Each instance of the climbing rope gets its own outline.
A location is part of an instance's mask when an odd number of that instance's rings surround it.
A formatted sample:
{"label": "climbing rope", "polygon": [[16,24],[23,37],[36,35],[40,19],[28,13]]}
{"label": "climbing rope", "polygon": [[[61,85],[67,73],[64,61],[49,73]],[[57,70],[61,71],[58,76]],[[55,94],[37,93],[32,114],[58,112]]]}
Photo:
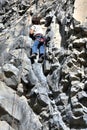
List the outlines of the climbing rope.
{"label": "climbing rope", "polygon": [[[18,81],[18,87],[22,86],[23,87],[21,83],[21,79],[23,71],[25,61],[24,60],[24,53],[25,45],[26,41],[24,37],[23,40],[23,45],[21,49],[21,53],[20,54],[22,55],[19,55],[19,60],[21,56],[21,66],[19,70]],[[31,18],[29,13],[30,9],[26,12],[28,12],[27,16],[28,14],[28,19],[27,17],[28,21],[28,25],[30,21],[31,23]],[[32,6],[32,2],[30,2],[30,8]],[[25,26],[27,25],[24,25],[23,33],[25,30]],[[25,20],[25,19],[24,18],[24,20]],[[24,21],[24,23],[25,23],[25,22]],[[24,33],[23,34],[24,36]]]}
{"label": "climbing rope", "polygon": [[[23,40],[23,47],[21,49],[21,66],[19,70],[18,81],[18,85],[20,88],[21,79],[24,65],[24,59],[23,61],[24,55],[24,50],[25,44]],[[13,129],[15,124],[14,122],[15,120],[14,121],[14,116],[16,109],[16,105],[17,99],[16,95],[17,97],[16,92],[14,92],[13,98],[12,111],[12,115],[13,117],[11,126],[12,126]],[[21,20],[24,18],[25,14],[19,19],[18,20],[15,25],[16,26],[19,22]],[[17,10],[17,16],[18,14],[18,8]],[[25,27],[24,25],[24,29],[25,31]],[[28,11],[31,9],[29,8],[30,9],[26,11]],[[12,29],[12,26],[11,27]]]}
{"label": "climbing rope", "polygon": [[[15,111],[16,107],[15,109],[16,105],[15,102],[16,104],[16,92],[14,92],[13,98],[12,111],[12,115],[13,117],[11,127],[14,128],[14,123],[15,125],[14,121],[14,117]],[[16,13],[18,17],[18,8],[16,12]],[[16,5],[15,4],[15,6],[16,6]]]}
{"label": "climbing rope", "polygon": [[[33,4],[33,2],[30,2],[30,6],[27,8],[26,9],[25,13],[22,15],[24,16],[22,16],[17,20],[18,19],[14,20],[11,24],[13,25],[9,27],[4,31],[4,32],[0,34],[0,37],[8,33],[9,31],[10,33],[10,29],[14,28],[25,16],[27,13],[28,12],[29,12],[31,7]],[[16,3],[15,4],[16,6]],[[17,11],[18,11],[18,10],[17,9]],[[18,15],[18,12],[17,13]]]}
{"label": "climbing rope", "polygon": [[[24,87],[23,86],[21,83],[21,79],[23,71],[24,65],[24,56],[25,42],[23,37],[23,45],[21,49],[21,51],[19,55],[19,60],[21,56],[21,66],[19,70],[18,80],[18,84],[17,88],[20,89],[20,87]],[[13,99],[13,103],[12,107],[13,105],[12,110],[12,116],[15,112],[16,106],[15,107],[16,103],[15,105],[17,98],[16,100],[16,95],[17,93],[15,91]],[[14,127],[14,117],[13,117],[11,126]],[[19,22],[21,19],[22,21],[25,16],[24,14],[20,20],[19,18]],[[30,3],[30,7],[33,5],[32,4],[32,3]],[[28,12],[30,11],[30,9],[29,7],[29,10],[26,11]],[[28,19],[28,23],[30,20],[31,19]],[[24,27],[24,32],[25,30],[25,25]],[[18,11],[17,9],[17,13],[18,15]],[[17,91],[19,91],[18,89]],[[30,14],[28,14],[28,15],[29,15]],[[17,23],[18,25],[18,22]],[[18,92],[18,94],[19,94],[19,93]]]}
{"label": "climbing rope", "polygon": [[16,92],[12,93],[15,95],[13,95],[13,99],[12,110],[12,115],[13,117],[11,127],[12,125],[12,130],[14,127],[14,115],[15,117],[14,113],[15,115],[16,103]]}
{"label": "climbing rope", "polygon": [[[18,81],[18,86],[16,87],[20,87],[21,85],[20,86],[22,73],[23,72],[23,68],[24,60],[23,61],[24,55],[24,40],[23,42],[23,47],[21,49],[21,56],[20,54],[21,60],[21,66],[19,70]],[[13,129],[14,127],[14,123],[15,125],[14,121],[14,117],[16,106],[16,101],[17,103],[16,99],[17,101],[16,96],[16,92],[14,92],[13,100],[12,109],[12,115],[13,117],[11,126],[12,126]],[[22,19],[23,19],[24,15],[23,16],[19,21]],[[17,10],[17,16],[18,14],[18,8]],[[17,23],[18,23],[18,22],[17,21]]]}

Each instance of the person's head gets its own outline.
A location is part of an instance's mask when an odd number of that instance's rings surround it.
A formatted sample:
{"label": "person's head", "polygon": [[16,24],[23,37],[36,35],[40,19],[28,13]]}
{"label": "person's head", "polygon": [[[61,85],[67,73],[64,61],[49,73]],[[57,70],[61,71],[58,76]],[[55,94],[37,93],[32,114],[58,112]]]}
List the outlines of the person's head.
{"label": "person's head", "polygon": [[35,16],[32,17],[32,24],[34,24],[39,25],[40,23],[40,17],[35,15]]}

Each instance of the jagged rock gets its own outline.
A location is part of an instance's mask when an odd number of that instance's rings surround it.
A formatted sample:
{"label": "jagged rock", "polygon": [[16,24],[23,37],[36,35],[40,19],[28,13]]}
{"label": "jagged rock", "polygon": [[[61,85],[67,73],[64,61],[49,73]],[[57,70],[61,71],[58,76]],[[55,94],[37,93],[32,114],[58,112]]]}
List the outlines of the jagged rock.
{"label": "jagged rock", "polygon": [[86,92],[87,86],[87,81],[85,81],[84,85],[84,89]]}
{"label": "jagged rock", "polygon": [[69,87],[69,81],[67,80],[62,80],[61,82],[61,86],[60,87],[63,92],[67,92],[67,91]]}
{"label": "jagged rock", "polygon": [[18,83],[17,91],[18,95],[22,95],[24,91],[23,88],[23,84],[21,82],[19,85]]}
{"label": "jagged rock", "polygon": [[85,97],[87,97],[87,95],[85,91],[82,91],[77,94],[78,96],[78,98],[79,100]]}
{"label": "jagged rock", "polygon": [[53,71],[58,68],[60,68],[60,64],[57,62],[53,64],[51,64],[51,71]]}
{"label": "jagged rock", "polygon": [[[75,82],[74,82],[71,88],[71,98],[73,96],[78,92],[83,90],[84,88],[84,83],[82,83],[77,81]],[[77,85],[77,83],[78,83],[78,84]]]}
{"label": "jagged rock", "polygon": [[67,97],[65,93],[61,93],[59,96],[60,102],[60,104],[67,106],[68,102],[68,95]]}
{"label": "jagged rock", "polygon": [[[0,37],[0,95],[0,120],[5,121],[5,125],[6,124],[11,127],[12,121],[14,120],[12,127],[15,130],[50,130],[58,130],[56,129],[65,130],[87,130],[87,105],[86,100],[87,96],[86,92],[87,92],[87,57],[87,37],[87,30],[86,23],[81,24],[78,20],[73,17],[74,7],[74,0],[68,0],[42,1],[38,1],[30,0],[32,1],[22,0],[14,0],[1,0],[0,3],[0,24],[1,28]],[[30,59],[31,47],[33,42],[29,36],[29,30],[31,26],[32,15],[36,13],[44,19],[45,19],[45,22],[41,23],[42,28],[44,25],[48,26],[44,28],[44,35],[46,29],[47,46],[45,46],[46,50],[45,54],[46,64],[42,63],[38,63],[37,59],[33,65]],[[29,99],[27,104],[27,100],[24,95]],[[16,111],[12,113],[12,109]],[[14,108],[13,108],[13,102],[14,100]],[[26,95],[28,91],[28,96]]]}
{"label": "jagged rock", "polygon": [[61,129],[61,130],[65,129],[69,130],[70,129],[66,126],[62,120],[60,112],[55,110],[50,116],[51,116],[50,121],[50,127],[52,130],[55,129]]}
{"label": "jagged rock", "polygon": [[1,33],[4,28],[4,26],[1,22],[0,25],[0,31]]}
{"label": "jagged rock", "polygon": [[14,129],[13,128],[9,126],[9,124],[4,121],[0,121],[0,129],[3,130],[7,130],[11,129],[12,130],[16,130]]}
{"label": "jagged rock", "polygon": [[87,36],[87,23],[86,23],[82,25],[81,24],[81,28],[83,32],[83,34]]}
{"label": "jagged rock", "polygon": [[76,32],[81,32],[79,31],[83,32],[82,35],[83,37],[87,36],[87,29],[86,24],[81,25],[80,23],[80,25],[76,25],[74,29],[75,29]]}
{"label": "jagged rock", "polygon": [[[24,39],[23,35],[20,35],[19,37],[15,39],[15,43],[11,45],[11,48],[10,46],[11,50],[15,49],[24,48]],[[16,49],[16,51],[17,51],[17,50]]]}
{"label": "jagged rock", "polygon": [[68,74],[70,74],[70,78],[71,82],[77,80],[78,81],[79,80],[80,82],[80,77],[77,76],[77,73],[73,72],[75,73],[72,72],[70,73]]}
{"label": "jagged rock", "polygon": [[33,64],[33,69],[35,74],[39,81],[45,84],[47,83],[47,81],[45,75],[43,73],[42,65],[38,63],[34,63],[36,64]]}
{"label": "jagged rock", "polygon": [[36,75],[35,74],[32,69],[30,69],[28,74],[27,77],[28,82],[30,86],[32,86],[36,85],[37,82],[38,84],[38,79]]}
{"label": "jagged rock", "polygon": [[46,60],[43,66],[44,74],[46,75],[50,72],[50,68],[51,66],[48,60]]}
{"label": "jagged rock", "polygon": [[14,65],[10,64],[6,64],[3,66],[3,70],[5,73],[9,72],[8,76],[9,75],[12,74],[17,76],[19,71],[18,68],[17,69]]}
{"label": "jagged rock", "polygon": [[8,86],[16,88],[15,87],[17,86],[18,82],[18,77],[19,69],[14,66],[15,65],[9,64],[5,64],[2,69],[3,69],[5,77],[4,75],[4,81]]}
{"label": "jagged rock", "polygon": [[87,39],[86,38],[82,39],[84,38],[80,39],[82,38],[74,40],[73,45],[73,46],[77,48],[78,47],[82,47],[83,46],[84,47]]}
{"label": "jagged rock", "polygon": [[78,95],[79,102],[84,106],[86,107],[87,106],[86,101],[87,96],[86,92],[82,91],[83,92],[79,92]]}
{"label": "jagged rock", "polygon": [[[85,116],[82,116],[78,118],[78,117],[72,116],[71,124],[70,124],[72,128],[74,127],[74,128],[78,126],[78,129],[83,128],[84,129],[85,128],[86,129],[87,127],[86,121],[85,118],[87,118]],[[72,121],[73,120],[73,122]],[[78,126],[79,125],[79,126]]]}
{"label": "jagged rock", "polygon": [[0,81],[3,81],[4,80],[4,76],[1,66],[0,68]]}
{"label": "jagged rock", "polygon": [[[45,84],[41,85],[40,83],[37,83],[34,88],[33,88],[29,94],[29,96],[31,99],[30,104],[37,113],[40,113],[41,112],[43,107],[47,107],[50,103],[50,100],[48,96],[49,90],[47,85]],[[33,100],[34,97],[34,102]]]}
{"label": "jagged rock", "polygon": [[48,85],[51,87],[52,91],[56,93],[57,92],[59,91],[58,84],[59,84],[59,80],[60,76],[59,78],[60,70],[61,69],[56,69],[53,73],[52,75],[48,75],[47,78]]}
{"label": "jagged rock", "polygon": [[84,48],[79,55],[80,58],[84,58],[84,60],[86,56],[86,52]]}
{"label": "jagged rock", "polygon": [[[41,124],[39,121],[38,117],[34,114],[32,110],[27,103],[27,101],[25,97],[21,97],[19,98],[16,93],[16,92],[11,89],[8,87],[2,82],[0,82],[0,106],[5,113],[7,113],[12,116],[12,117],[20,122],[19,127],[20,130],[24,130],[26,127],[26,130],[30,129],[31,130],[38,129],[36,130],[41,130],[42,125]],[[31,119],[32,123],[30,121]],[[3,101],[4,99],[4,103]]]}

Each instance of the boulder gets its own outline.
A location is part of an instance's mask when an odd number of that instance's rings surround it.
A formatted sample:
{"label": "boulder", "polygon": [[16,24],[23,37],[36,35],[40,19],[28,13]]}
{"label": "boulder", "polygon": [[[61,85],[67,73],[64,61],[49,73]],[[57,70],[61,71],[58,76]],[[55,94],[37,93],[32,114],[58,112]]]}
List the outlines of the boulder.
{"label": "boulder", "polygon": [[[41,130],[42,125],[41,124],[37,116],[36,115],[32,110],[28,104],[26,99],[23,95],[23,97],[19,97],[16,93],[15,91],[14,91],[10,88],[5,85],[6,84],[0,81],[0,106],[2,109],[4,111],[10,115],[15,119],[19,121],[20,122],[19,126],[18,126],[20,130],[24,130],[26,127],[26,130],[30,129],[31,130],[37,129],[35,130]],[[32,124],[31,122],[32,120]]]}
{"label": "boulder", "polygon": [[11,129],[12,130],[16,130],[12,128],[8,123],[4,121],[0,121],[0,129],[3,130],[7,130]]}

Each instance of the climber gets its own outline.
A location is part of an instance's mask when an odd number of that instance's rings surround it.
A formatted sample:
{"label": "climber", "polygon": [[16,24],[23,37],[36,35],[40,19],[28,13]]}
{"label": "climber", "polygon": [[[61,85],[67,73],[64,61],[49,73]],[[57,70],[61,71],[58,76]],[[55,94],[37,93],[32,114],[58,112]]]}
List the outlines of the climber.
{"label": "climber", "polygon": [[35,15],[35,16],[32,17],[32,25],[29,32],[30,37],[34,40],[34,42],[32,48],[32,56],[31,54],[30,58],[35,59],[37,55],[37,51],[39,50],[39,60],[38,61],[39,63],[43,61],[44,60],[45,50],[45,44],[44,46],[45,41],[45,37],[43,36],[43,32],[42,28],[40,24],[40,17],[39,17]]}

